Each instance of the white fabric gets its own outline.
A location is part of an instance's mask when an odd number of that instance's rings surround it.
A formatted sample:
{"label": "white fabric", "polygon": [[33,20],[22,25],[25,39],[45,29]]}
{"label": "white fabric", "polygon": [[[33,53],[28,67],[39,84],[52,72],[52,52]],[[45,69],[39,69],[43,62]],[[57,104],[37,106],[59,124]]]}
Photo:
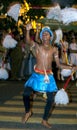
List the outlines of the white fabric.
{"label": "white fabric", "polygon": [[63,88],[61,89],[56,93],[55,97],[55,101],[56,105],[60,104],[65,105],[69,103],[69,99],[67,94]]}
{"label": "white fabric", "polygon": [[8,34],[9,35],[6,35],[4,39],[2,44],[4,45],[2,46],[9,49],[10,48],[15,48],[17,44],[17,41],[13,38],[12,37],[12,36]]}
{"label": "white fabric", "polygon": [[58,4],[56,7],[53,7],[48,10],[46,17],[49,19],[54,19],[59,21],[60,22],[64,22],[62,23],[67,25],[72,22],[76,22],[77,20],[77,9],[68,7],[66,7],[63,9],[62,10]]}
{"label": "white fabric", "polygon": [[62,40],[63,34],[61,29],[60,28],[56,30],[55,31],[56,35],[56,39],[55,39],[54,43],[60,43],[60,40]]}
{"label": "white fabric", "polygon": [[67,7],[63,9],[62,8],[61,13],[63,23],[68,25],[69,23],[77,21],[77,9],[73,8],[67,8]]}
{"label": "white fabric", "polygon": [[4,68],[8,69],[6,70],[11,70],[11,66],[9,62],[8,62],[4,64]]}
{"label": "white fabric", "polygon": [[54,7],[51,7],[47,12],[46,18],[47,17],[49,19],[54,19],[60,21],[61,21],[61,9],[59,5],[58,5]]}
{"label": "white fabric", "polygon": [[71,75],[72,71],[69,69],[63,69],[61,70],[61,74],[63,77],[67,77]]}
{"label": "white fabric", "polygon": [[7,15],[12,17],[17,23],[18,19],[20,7],[20,4],[16,4],[12,6],[11,6],[7,13]]}
{"label": "white fabric", "polygon": [[[76,65],[77,65],[77,53],[70,53],[69,57],[70,59],[70,63]],[[77,50],[77,44],[76,43],[72,43],[69,45],[69,49],[73,50]]]}
{"label": "white fabric", "polygon": [[0,79],[4,79],[4,80],[8,79],[9,76],[7,70],[3,68],[0,68]]}

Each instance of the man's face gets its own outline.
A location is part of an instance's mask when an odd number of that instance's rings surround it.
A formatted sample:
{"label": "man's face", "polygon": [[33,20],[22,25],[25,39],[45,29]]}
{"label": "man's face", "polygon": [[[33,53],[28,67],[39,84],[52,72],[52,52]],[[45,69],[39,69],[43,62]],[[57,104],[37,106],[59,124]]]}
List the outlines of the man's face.
{"label": "man's face", "polygon": [[42,36],[42,40],[45,41],[50,41],[51,37],[49,32],[45,31],[46,32],[43,32]]}

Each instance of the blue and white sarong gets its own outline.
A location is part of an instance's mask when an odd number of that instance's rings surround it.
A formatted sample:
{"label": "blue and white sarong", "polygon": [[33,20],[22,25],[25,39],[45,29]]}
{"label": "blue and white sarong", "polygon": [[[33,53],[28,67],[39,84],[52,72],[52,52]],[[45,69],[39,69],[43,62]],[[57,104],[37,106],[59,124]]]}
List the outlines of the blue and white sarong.
{"label": "blue and white sarong", "polygon": [[45,92],[54,92],[58,91],[58,89],[54,78],[53,74],[48,74],[49,82],[47,83],[44,82],[45,75],[34,72],[26,82],[24,86],[26,87],[30,87],[35,91],[44,93]]}

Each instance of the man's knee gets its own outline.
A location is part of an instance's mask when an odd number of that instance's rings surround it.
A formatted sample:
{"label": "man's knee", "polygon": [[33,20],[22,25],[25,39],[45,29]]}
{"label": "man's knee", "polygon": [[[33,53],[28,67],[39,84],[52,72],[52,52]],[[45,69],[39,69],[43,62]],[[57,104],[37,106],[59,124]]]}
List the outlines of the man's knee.
{"label": "man's knee", "polygon": [[47,97],[48,102],[49,102],[53,103],[54,101],[54,94],[52,93],[47,93],[47,95],[48,99]]}
{"label": "man's knee", "polygon": [[25,87],[24,90],[23,96],[30,96],[33,90],[31,87]]}

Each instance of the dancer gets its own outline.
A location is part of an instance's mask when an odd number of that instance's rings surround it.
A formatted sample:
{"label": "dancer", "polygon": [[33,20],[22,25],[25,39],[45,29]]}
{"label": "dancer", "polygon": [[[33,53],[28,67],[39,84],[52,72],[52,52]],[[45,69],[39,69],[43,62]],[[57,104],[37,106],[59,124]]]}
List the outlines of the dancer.
{"label": "dancer", "polygon": [[49,27],[44,27],[40,33],[41,44],[37,43],[30,39],[30,31],[32,28],[31,24],[27,24],[26,27],[26,41],[31,47],[31,51],[32,49],[34,56],[35,54],[36,61],[36,65],[34,67],[34,71],[30,78],[27,81],[24,86],[23,100],[25,108],[25,114],[23,118],[22,117],[22,122],[25,123],[26,123],[29,118],[30,118],[32,114],[32,110],[30,106],[30,95],[31,95],[33,91],[42,92],[40,93],[46,92],[47,95],[46,104],[42,121],[42,125],[43,125],[48,128],[51,128],[51,126],[48,122],[48,119],[51,108],[54,101],[54,92],[57,92],[58,89],[56,84],[52,70],[52,64],[53,56],[55,60],[58,67],[62,69],[62,68],[71,69],[76,69],[68,65],[63,65],[59,63],[58,53],[58,49],[52,45],[53,36],[53,32],[51,31]]}

